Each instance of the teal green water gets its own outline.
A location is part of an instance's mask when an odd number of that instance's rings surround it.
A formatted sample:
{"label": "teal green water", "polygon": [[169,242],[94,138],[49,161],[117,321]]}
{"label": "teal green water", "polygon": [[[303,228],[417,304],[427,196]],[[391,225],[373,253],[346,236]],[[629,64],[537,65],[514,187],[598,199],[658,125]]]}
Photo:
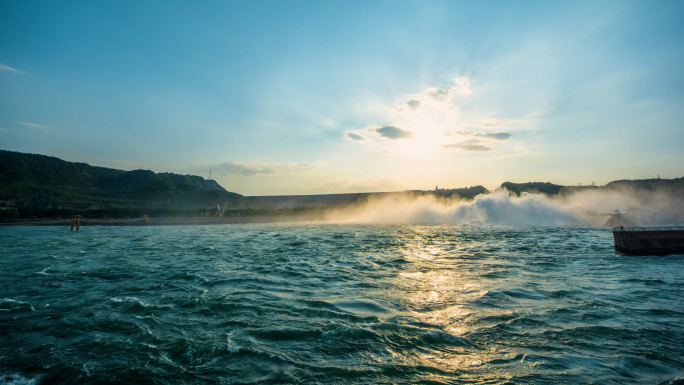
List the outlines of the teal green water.
{"label": "teal green water", "polygon": [[614,251],[611,231],[599,229],[478,225],[406,225],[263,224],[251,225],[153,227],[84,227],[77,234],[64,227],[0,227],[0,384],[99,383],[201,384],[288,383],[553,384],[681,384],[684,371],[684,255],[630,257]]}

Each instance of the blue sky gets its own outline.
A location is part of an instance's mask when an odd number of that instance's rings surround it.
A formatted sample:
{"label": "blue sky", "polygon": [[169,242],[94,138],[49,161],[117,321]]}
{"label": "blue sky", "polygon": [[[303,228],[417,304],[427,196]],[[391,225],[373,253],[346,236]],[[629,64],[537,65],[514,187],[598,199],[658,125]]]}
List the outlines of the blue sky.
{"label": "blue sky", "polygon": [[0,0],[0,149],[44,154],[106,167],[210,175],[228,190],[247,195],[305,194],[465,187],[480,184],[492,189],[504,182],[547,181],[566,185],[607,183],[612,180],[684,176],[684,6],[682,1],[463,1],[201,1],[127,1],[73,2]]}

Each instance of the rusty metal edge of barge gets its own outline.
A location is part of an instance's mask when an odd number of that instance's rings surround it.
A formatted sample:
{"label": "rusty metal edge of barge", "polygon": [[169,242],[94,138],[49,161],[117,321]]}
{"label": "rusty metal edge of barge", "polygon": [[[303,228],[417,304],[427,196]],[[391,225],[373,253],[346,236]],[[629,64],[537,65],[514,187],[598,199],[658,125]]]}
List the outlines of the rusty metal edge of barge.
{"label": "rusty metal edge of barge", "polygon": [[613,234],[615,245],[615,250],[626,254],[647,255],[684,254],[684,226],[650,227],[627,227],[619,226],[613,228]]}

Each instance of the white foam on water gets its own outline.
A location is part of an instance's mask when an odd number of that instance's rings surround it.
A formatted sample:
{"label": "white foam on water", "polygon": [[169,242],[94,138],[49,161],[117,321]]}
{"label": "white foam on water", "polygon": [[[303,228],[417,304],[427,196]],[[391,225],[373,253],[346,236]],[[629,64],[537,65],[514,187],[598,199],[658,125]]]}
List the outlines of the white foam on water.
{"label": "white foam on water", "polygon": [[277,359],[286,362],[290,361],[289,360],[285,358],[285,357],[275,353],[266,352],[262,350],[258,349],[247,349],[257,354],[264,355],[266,355],[272,359]]}
{"label": "white foam on water", "polygon": [[122,299],[117,297],[113,297],[109,299],[111,300],[111,301],[116,303],[133,302],[137,303],[144,307],[148,307],[150,305],[148,305],[138,298],[136,297],[125,297]]}
{"label": "white foam on water", "polygon": [[165,352],[162,352],[160,356],[161,361],[171,364],[175,365],[175,364],[168,356]]}
{"label": "white foam on water", "polygon": [[82,369],[86,374],[86,376],[90,377],[91,375],[86,363],[84,363],[82,367]]}
{"label": "white foam on water", "polygon": [[34,385],[39,383],[40,378],[38,377],[31,379],[22,376],[17,374],[0,374],[0,385]]}
{"label": "white foam on water", "polygon": [[220,358],[216,357],[211,360],[203,364],[197,366],[198,368],[202,368],[211,366],[217,363],[218,363],[219,359]]}
{"label": "white foam on water", "polygon": [[170,305],[155,305],[147,303],[143,301],[137,297],[128,297],[128,296],[123,298],[114,297],[110,298],[110,301],[118,303],[129,302],[136,303],[143,307],[164,308],[171,308],[174,306]]}
{"label": "white foam on water", "polygon": [[201,287],[196,286],[192,286],[192,288],[202,292],[203,293],[199,296],[204,296],[208,291],[209,290]]}
{"label": "white foam on water", "polygon": [[[8,298],[5,298],[0,300],[0,303],[10,303],[10,304],[14,303],[20,305],[26,305],[30,307],[31,311],[35,311],[35,309],[30,303],[16,300]],[[3,309],[1,309],[7,311],[9,310]]]}
{"label": "white foam on water", "polygon": [[289,361],[286,358],[278,354],[271,353],[267,353],[270,358],[274,359],[278,359],[282,361]]}

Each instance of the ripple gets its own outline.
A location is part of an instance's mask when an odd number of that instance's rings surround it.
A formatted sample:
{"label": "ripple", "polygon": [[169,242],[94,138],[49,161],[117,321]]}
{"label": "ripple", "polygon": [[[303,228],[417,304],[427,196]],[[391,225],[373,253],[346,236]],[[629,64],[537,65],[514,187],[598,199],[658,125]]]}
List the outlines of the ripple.
{"label": "ripple", "polygon": [[0,367],[8,381],[35,383],[113,382],[130,383],[567,383],[677,383],[684,367],[684,350],[680,341],[684,331],[684,279],[681,275],[681,258],[630,258],[614,253],[609,232],[593,229],[493,226],[482,224],[419,226],[308,224],[268,224],[223,226],[181,226],[165,228],[86,228],[87,232],[64,238],[63,229],[0,228],[0,255],[0,339]]}
{"label": "ripple", "polygon": [[13,299],[7,298],[3,298],[5,299],[0,299],[0,311],[8,312],[12,313],[13,312],[18,312],[35,311],[35,309],[30,303]]}

